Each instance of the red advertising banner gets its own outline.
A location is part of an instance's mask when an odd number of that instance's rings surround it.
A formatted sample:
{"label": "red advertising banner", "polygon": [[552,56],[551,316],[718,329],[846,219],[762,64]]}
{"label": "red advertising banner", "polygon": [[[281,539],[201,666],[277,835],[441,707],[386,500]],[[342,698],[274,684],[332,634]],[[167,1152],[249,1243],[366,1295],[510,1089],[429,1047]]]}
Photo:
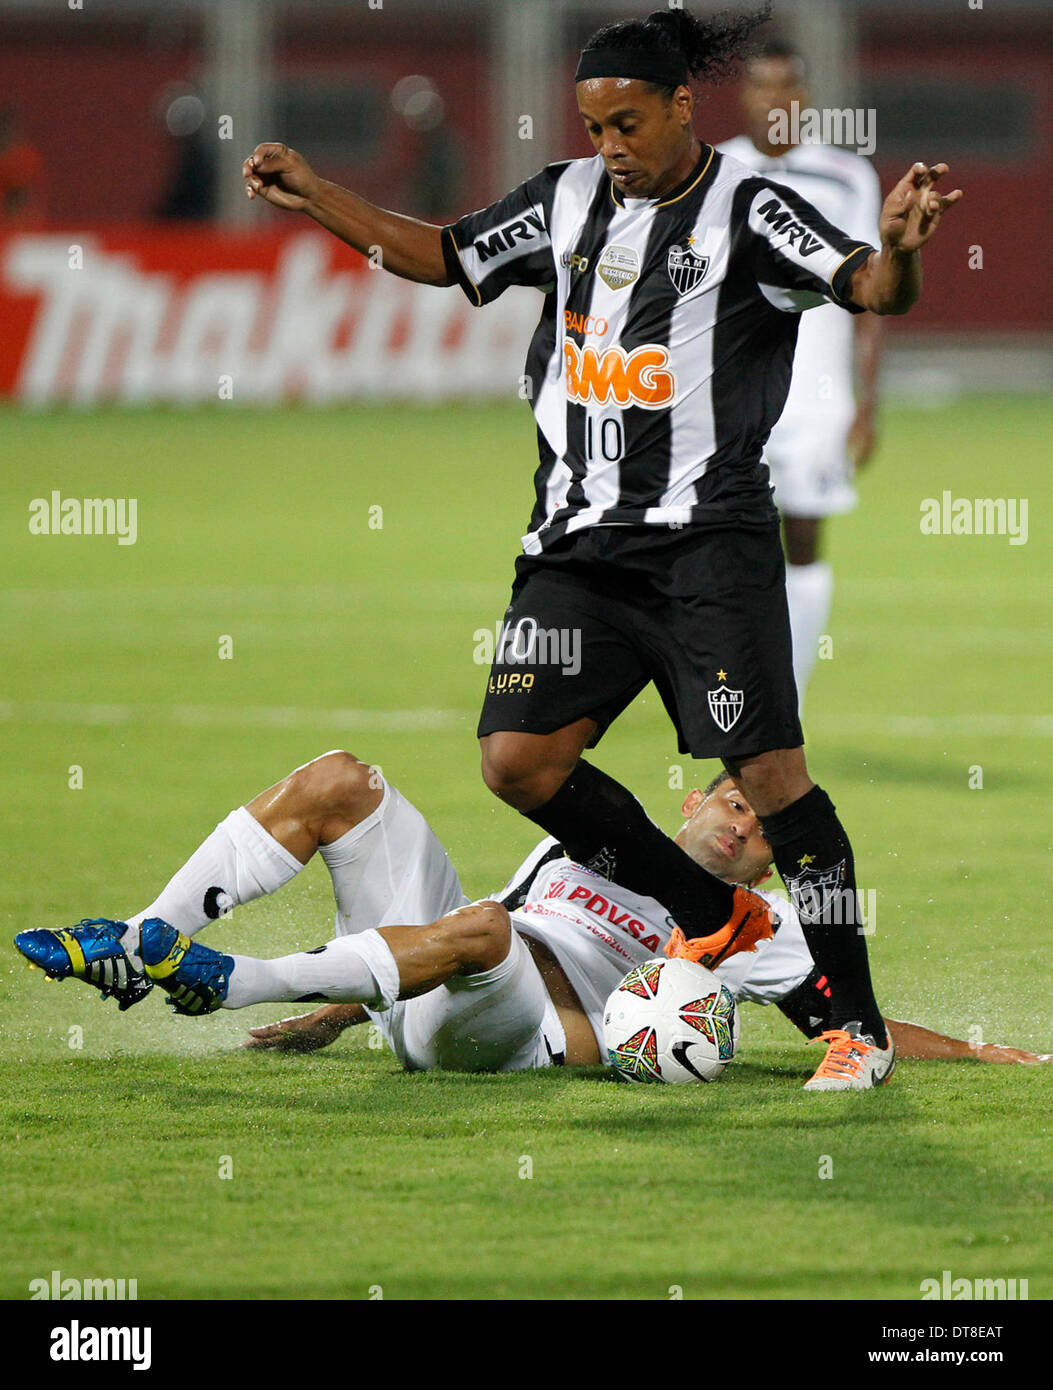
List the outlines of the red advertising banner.
{"label": "red advertising banner", "polygon": [[433,400],[518,394],[529,338],[542,304],[535,291],[510,291],[498,311],[478,312],[457,288],[439,289],[401,281],[314,229],[287,235],[143,227],[132,229],[9,233],[0,240],[0,394],[26,405],[232,401],[255,404],[394,398]]}

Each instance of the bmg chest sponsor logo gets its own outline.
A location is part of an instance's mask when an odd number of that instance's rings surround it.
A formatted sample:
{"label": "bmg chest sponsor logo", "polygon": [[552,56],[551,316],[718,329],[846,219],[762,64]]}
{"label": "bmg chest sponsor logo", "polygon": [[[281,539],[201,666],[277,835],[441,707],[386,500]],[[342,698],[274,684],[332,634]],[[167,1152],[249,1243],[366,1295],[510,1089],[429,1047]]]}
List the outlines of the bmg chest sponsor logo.
{"label": "bmg chest sponsor logo", "polygon": [[675,401],[677,390],[676,378],[669,365],[670,357],[667,347],[647,343],[627,353],[622,347],[611,347],[602,352],[592,346],[581,346],[567,339],[564,344],[565,385],[568,399],[581,404],[596,403],[602,405],[613,403],[623,407],[634,405],[651,410],[667,408]]}

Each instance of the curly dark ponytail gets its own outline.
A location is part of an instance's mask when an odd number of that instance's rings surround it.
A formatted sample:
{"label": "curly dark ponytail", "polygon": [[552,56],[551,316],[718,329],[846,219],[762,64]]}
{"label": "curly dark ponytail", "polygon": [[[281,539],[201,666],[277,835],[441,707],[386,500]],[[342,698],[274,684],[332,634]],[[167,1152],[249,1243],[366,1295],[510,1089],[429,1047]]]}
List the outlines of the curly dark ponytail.
{"label": "curly dark ponytail", "polygon": [[750,40],[756,30],[771,18],[771,4],[769,0],[758,9],[747,13],[721,12],[706,20],[698,19],[677,8],[655,11],[644,20],[630,20],[603,26],[587,41],[584,52],[601,48],[629,49],[652,53],[674,53],[682,56],[692,77],[712,81],[726,77],[751,54]]}

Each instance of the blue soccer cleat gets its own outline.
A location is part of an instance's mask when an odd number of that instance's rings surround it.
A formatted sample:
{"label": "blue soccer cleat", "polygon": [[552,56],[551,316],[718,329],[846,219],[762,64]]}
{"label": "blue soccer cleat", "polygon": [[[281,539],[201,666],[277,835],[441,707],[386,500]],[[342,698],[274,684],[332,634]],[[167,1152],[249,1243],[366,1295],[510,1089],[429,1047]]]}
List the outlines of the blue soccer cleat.
{"label": "blue soccer cleat", "polygon": [[139,952],[143,960],[147,976],[169,994],[170,1002],[177,1013],[195,1015],[212,1012],[219,1008],[226,998],[230,974],[234,965],[233,958],[192,940],[158,917],[142,922]]}
{"label": "blue soccer cleat", "polygon": [[127,929],[125,923],[106,919],[84,919],[72,928],[27,930],[16,934],[14,945],[32,965],[43,970],[49,979],[77,978],[99,989],[103,998],[114,997],[123,1012],[151,992],[152,984],[142,972],[133,967],[119,939]]}

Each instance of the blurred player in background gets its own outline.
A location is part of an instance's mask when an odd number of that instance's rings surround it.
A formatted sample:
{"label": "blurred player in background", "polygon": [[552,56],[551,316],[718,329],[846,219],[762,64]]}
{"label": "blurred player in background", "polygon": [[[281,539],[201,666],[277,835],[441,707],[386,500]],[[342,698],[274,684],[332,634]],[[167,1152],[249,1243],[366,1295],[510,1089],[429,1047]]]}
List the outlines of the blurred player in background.
{"label": "blurred player in background", "polygon": [[[792,381],[786,403],[765,447],[783,527],[795,681],[802,708],[821,637],[828,632],[834,582],[832,568],[821,557],[823,519],[851,510],[857,504],[852,474],[867,462],[874,448],[882,319],[868,312],[852,320],[831,303],[802,315],[794,358]],[[878,176],[864,157],[829,145],[779,143],[772,113],[808,109],[812,100],[802,54],[787,42],[771,40],[761,44],[747,66],[739,94],[748,132],[715,148],[793,190],[819,210],[827,220],[865,242],[876,242],[882,201]],[[853,361],[858,373],[858,395],[853,380]]]}
{"label": "blurred player in background", "polygon": [[[125,922],[94,921],[68,929],[26,931],[15,939],[20,951],[54,977],[83,979],[127,1008],[150,992],[152,974],[182,1012],[200,1013],[267,1002],[333,1001],[315,1013],[253,1030],[248,1046],[311,1050],[329,1044],[345,1027],[373,1019],[404,1066],[411,1069],[512,1070],[602,1062],[604,1002],[630,969],[659,954],[688,956],[714,969],[739,1000],[776,1005],[810,1038],[825,1036],[834,1007],[830,984],[813,963],[792,903],[761,888],[771,873],[771,852],[752,809],[726,772],[685,798],[676,843],[706,872],[760,891],[772,910],[774,937],[725,930],[709,941],[685,942],[657,901],[642,898],[570,861],[551,838],[536,845],[494,900],[469,905],[447,854],[421,814],[374,769],[344,751],[333,751],[299,768],[222,820],[148,907]],[[323,947],[274,959],[226,955],[193,940],[197,932],[234,906],[275,891],[297,875],[317,851],[327,864],[336,900],[336,938]],[[884,1020],[902,1056],[1032,1063],[1049,1059],[992,1044],[977,1046],[907,1023]],[[814,1090],[854,1079],[851,1058],[807,1084]]]}

